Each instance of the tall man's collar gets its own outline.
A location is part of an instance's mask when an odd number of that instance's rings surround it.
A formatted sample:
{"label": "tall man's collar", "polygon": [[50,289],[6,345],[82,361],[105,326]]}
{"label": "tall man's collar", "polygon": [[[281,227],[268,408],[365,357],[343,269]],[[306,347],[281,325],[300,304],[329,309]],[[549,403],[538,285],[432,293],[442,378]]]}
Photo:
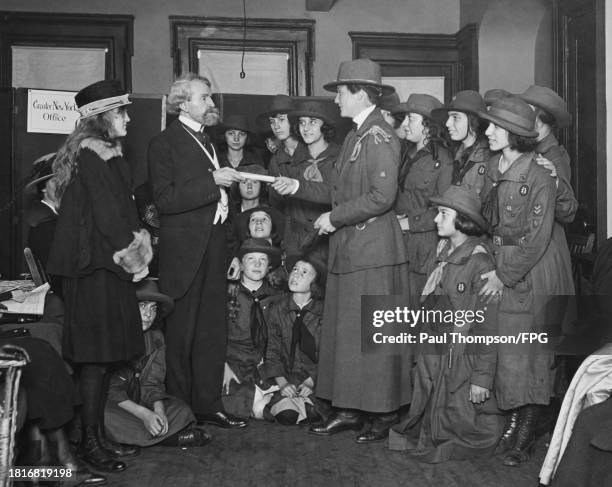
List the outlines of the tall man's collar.
{"label": "tall man's collar", "polygon": [[178,119],[182,123],[195,132],[200,132],[202,128],[202,124],[190,118],[183,115],[179,115]]}
{"label": "tall man's collar", "polygon": [[357,129],[361,128],[360,127],[369,115],[373,112],[377,105],[373,105],[365,109],[352,119],[357,126]]}

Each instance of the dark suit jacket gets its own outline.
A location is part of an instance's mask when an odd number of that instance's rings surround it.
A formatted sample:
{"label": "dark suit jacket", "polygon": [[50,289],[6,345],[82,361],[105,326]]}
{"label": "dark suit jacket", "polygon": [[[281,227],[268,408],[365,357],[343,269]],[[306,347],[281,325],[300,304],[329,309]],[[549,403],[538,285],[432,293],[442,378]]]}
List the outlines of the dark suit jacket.
{"label": "dark suit jacket", "polygon": [[220,190],[215,183],[212,173],[215,167],[198,144],[179,121],[175,120],[169,127],[150,141],[148,153],[149,178],[153,191],[154,202],[160,212],[159,273],[161,290],[175,299],[182,297],[186,292],[191,284],[207,247],[220,194]]}

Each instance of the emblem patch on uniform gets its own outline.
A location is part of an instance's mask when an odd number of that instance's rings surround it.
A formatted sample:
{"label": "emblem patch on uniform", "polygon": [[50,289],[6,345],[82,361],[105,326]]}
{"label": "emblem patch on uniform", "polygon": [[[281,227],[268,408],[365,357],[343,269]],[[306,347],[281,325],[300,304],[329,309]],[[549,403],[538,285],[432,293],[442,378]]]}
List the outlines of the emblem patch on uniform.
{"label": "emblem patch on uniform", "polygon": [[461,293],[465,292],[465,283],[461,282],[457,284],[457,290],[460,294]]}
{"label": "emblem patch on uniform", "polygon": [[379,178],[386,178],[387,176],[385,171],[381,171],[379,176],[381,177]]}
{"label": "emblem patch on uniform", "polygon": [[529,190],[528,185],[522,185],[519,190],[519,193],[523,196],[527,195],[528,191]]}
{"label": "emblem patch on uniform", "polygon": [[434,168],[437,169],[439,168],[441,164],[440,165],[440,161],[436,161],[434,165]]}
{"label": "emblem patch on uniform", "polygon": [[536,204],[533,209],[533,211],[534,215],[539,216],[542,214],[543,208],[541,204]]}
{"label": "emblem patch on uniform", "polygon": [[478,170],[478,174],[481,175],[483,175],[485,172],[485,166],[483,165],[481,165]]}

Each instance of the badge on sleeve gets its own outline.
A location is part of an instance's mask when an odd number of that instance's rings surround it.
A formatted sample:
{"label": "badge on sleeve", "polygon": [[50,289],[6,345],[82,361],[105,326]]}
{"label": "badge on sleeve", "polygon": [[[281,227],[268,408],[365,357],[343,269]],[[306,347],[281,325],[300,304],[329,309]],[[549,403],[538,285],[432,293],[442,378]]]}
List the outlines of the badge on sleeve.
{"label": "badge on sleeve", "polygon": [[379,175],[379,177],[384,179],[384,178],[388,177],[386,175],[386,172],[385,171],[381,171]]}
{"label": "badge on sleeve", "polygon": [[522,196],[526,196],[529,190],[528,185],[522,185],[519,190],[519,192]]}
{"label": "badge on sleeve", "polygon": [[461,282],[457,284],[457,291],[460,293],[464,293],[465,291],[465,283]]}
{"label": "badge on sleeve", "polygon": [[436,161],[434,165],[434,168],[437,169],[439,168],[441,164],[440,161]]}
{"label": "badge on sleeve", "polygon": [[533,211],[534,215],[539,216],[541,216],[543,211],[543,208],[541,204],[536,204],[533,209]]}
{"label": "badge on sleeve", "polygon": [[483,165],[481,165],[478,170],[478,174],[481,175],[483,175],[485,172],[485,166]]}

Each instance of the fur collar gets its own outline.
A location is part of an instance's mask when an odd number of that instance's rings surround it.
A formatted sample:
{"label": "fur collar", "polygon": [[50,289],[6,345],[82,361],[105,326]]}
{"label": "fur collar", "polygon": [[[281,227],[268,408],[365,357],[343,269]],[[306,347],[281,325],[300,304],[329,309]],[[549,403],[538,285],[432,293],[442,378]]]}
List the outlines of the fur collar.
{"label": "fur collar", "polygon": [[106,142],[98,138],[89,137],[82,140],[79,146],[79,150],[85,148],[90,150],[96,153],[99,157],[105,161],[107,161],[113,158],[122,156],[122,152],[121,145],[117,143],[114,145],[108,142]]}

